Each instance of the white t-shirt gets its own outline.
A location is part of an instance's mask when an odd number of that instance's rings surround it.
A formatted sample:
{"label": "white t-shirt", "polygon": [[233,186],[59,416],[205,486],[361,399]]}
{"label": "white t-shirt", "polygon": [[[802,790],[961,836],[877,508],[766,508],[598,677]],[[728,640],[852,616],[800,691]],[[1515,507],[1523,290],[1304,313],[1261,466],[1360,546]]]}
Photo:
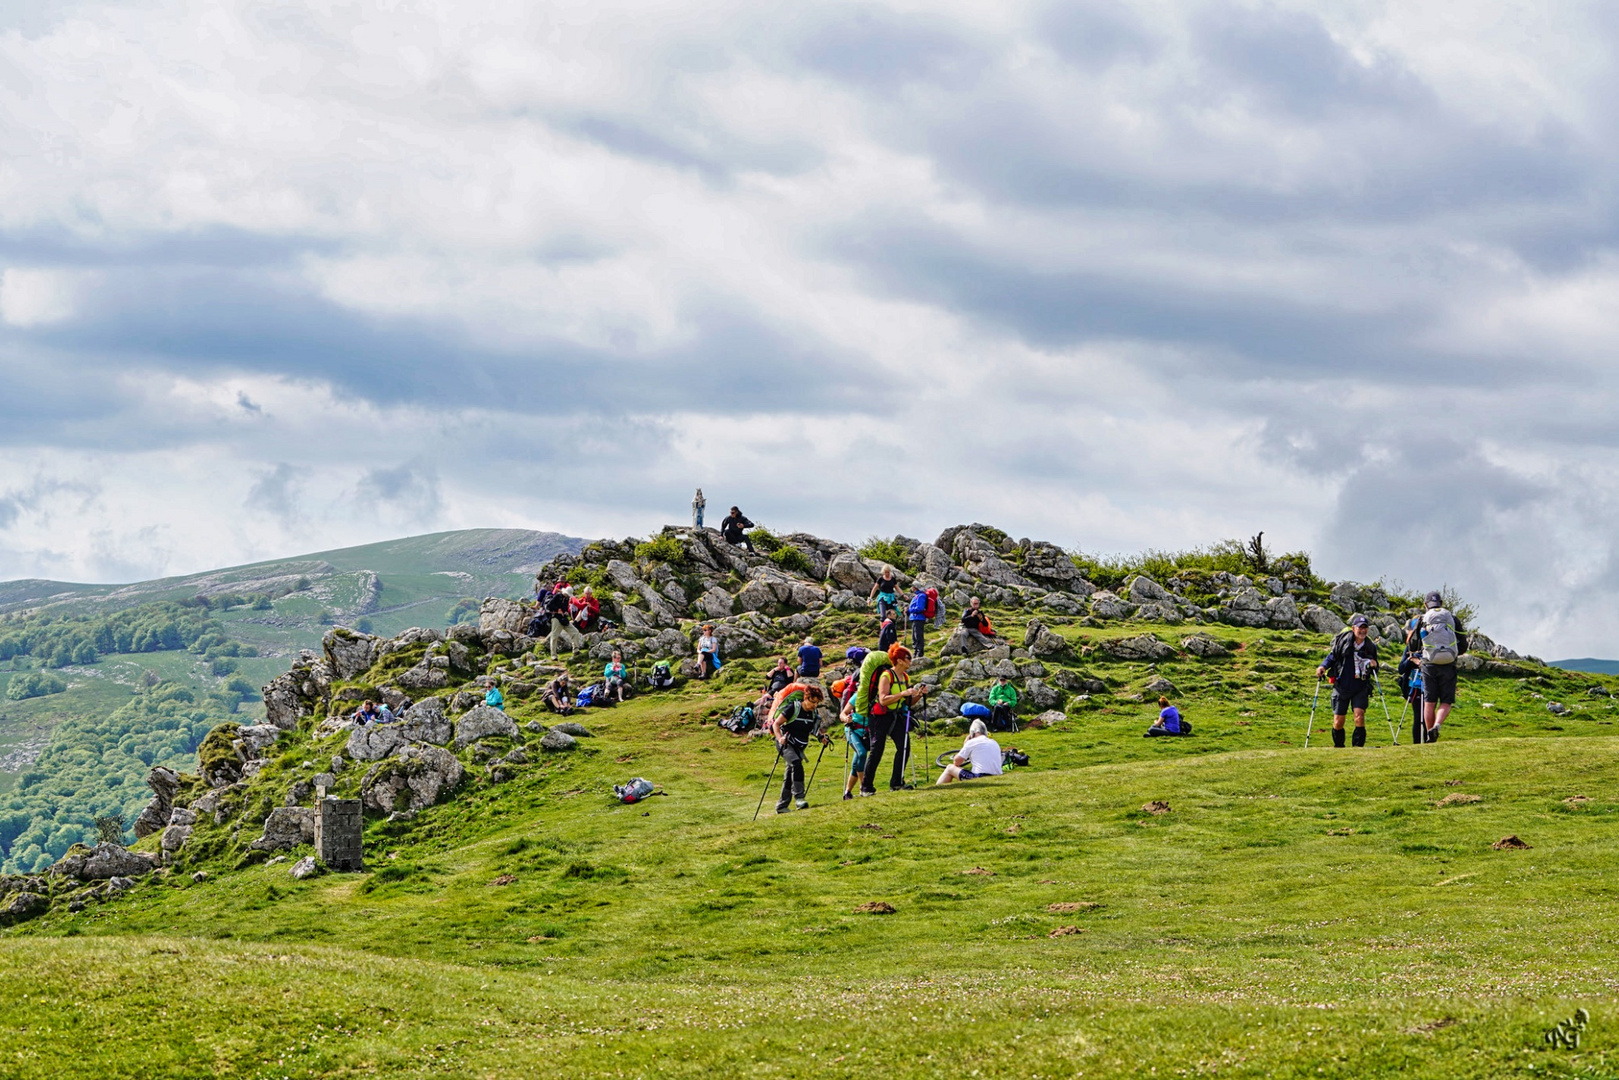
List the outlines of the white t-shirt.
{"label": "white t-shirt", "polygon": [[958,755],[967,759],[967,764],[963,767],[978,775],[1000,775],[1002,771],[1002,752],[997,742],[986,735],[970,737],[964,744]]}

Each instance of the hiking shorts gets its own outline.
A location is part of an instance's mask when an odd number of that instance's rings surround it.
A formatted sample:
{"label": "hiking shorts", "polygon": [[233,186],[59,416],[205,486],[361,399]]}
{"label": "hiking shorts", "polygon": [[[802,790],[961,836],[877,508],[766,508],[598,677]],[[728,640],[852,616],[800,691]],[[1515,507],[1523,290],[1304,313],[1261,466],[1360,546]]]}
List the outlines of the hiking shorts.
{"label": "hiking shorts", "polygon": [[1370,695],[1370,686],[1362,686],[1357,692],[1347,694],[1335,687],[1332,693],[1331,699],[1332,715],[1337,716],[1343,716],[1348,714],[1351,709],[1365,710],[1369,707]]}
{"label": "hiking shorts", "polygon": [[1437,665],[1424,662],[1421,666],[1423,693],[1427,702],[1439,704],[1454,704],[1457,682],[1457,668],[1455,664]]}
{"label": "hiking shorts", "polygon": [[869,745],[869,733],[866,728],[850,725],[845,725],[844,733],[846,741],[852,750],[851,772],[864,774],[867,762]]}

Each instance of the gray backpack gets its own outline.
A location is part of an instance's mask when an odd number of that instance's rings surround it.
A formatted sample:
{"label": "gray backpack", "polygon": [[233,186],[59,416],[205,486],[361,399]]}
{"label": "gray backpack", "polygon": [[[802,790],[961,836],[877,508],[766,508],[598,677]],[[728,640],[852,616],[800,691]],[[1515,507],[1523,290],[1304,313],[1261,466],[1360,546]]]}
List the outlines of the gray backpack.
{"label": "gray backpack", "polygon": [[1453,615],[1442,607],[1426,610],[1421,619],[1421,632],[1424,662],[1439,665],[1455,664],[1458,654],[1458,641]]}

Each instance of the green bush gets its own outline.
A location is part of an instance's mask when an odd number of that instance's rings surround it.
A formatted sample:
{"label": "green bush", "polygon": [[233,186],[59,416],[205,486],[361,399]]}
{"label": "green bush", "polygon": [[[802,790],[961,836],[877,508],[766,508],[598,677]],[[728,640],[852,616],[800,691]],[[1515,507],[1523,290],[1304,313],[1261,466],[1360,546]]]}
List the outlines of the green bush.
{"label": "green bush", "polygon": [[898,568],[905,568],[909,562],[909,552],[895,539],[886,540],[872,535],[859,549],[859,554],[866,558],[888,563]]}
{"label": "green bush", "polygon": [[[1072,561],[1088,580],[1104,588],[1117,589],[1134,575],[1141,574],[1161,583],[1178,575],[1196,576],[1222,572],[1252,576],[1254,572],[1245,545],[1239,540],[1223,540],[1208,546],[1179,551],[1150,550],[1134,555],[1088,555],[1078,551],[1071,554]],[[1319,585],[1310,569],[1310,556],[1305,552],[1293,552],[1282,557],[1292,562],[1295,572],[1314,585]]]}
{"label": "green bush", "polygon": [[481,600],[469,597],[460,599],[456,604],[446,612],[446,620],[448,625],[453,626],[463,622],[477,622],[481,608]]}
{"label": "green bush", "polygon": [[767,529],[760,527],[752,530],[747,534],[755,548],[769,554],[773,554],[782,547],[783,542]]}
{"label": "green bush", "polygon": [[637,545],[634,550],[636,558],[641,560],[662,562],[674,566],[684,566],[688,560],[685,547],[675,535],[665,533],[657,536],[650,540]]}
{"label": "green bush", "polygon": [[13,676],[6,687],[6,697],[11,700],[18,701],[64,692],[67,688],[65,681],[55,675],[39,672],[25,672]]}
{"label": "green bush", "polygon": [[784,544],[769,554],[769,560],[786,570],[805,575],[813,574],[813,565],[805,554],[799,549],[789,544]]}

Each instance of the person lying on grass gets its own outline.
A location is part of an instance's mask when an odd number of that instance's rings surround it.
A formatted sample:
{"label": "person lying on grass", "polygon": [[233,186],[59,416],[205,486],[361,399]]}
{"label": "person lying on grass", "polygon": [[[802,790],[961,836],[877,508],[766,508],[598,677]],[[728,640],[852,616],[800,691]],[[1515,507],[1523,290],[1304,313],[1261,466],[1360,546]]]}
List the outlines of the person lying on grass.
{"label": "person lying on grass", "polygon": [[936,784],[944,785],[959,779],[966,780],[984,776],[1000,775],[1002,771],[1002,752],[998,743],[989,737],[987,726],[982,719],[976,719],[971,722],[968,736],[963,746],[940,776]]}

